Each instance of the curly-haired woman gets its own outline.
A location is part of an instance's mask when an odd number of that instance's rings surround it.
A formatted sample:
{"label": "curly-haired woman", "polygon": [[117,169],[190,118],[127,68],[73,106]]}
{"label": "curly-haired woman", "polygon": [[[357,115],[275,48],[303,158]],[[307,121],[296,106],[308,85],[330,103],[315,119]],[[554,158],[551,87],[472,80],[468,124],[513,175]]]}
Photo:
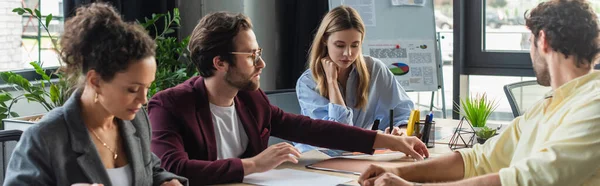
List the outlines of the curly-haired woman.
{"label": "curly-haired woman", "polygon": [[69,75],[81,77],[77,89],[64,105],[47,113],[41,121],[24,132],[9,163],[4,185],[69,185],[77,183],[96,183],[106,185],[180,185],[187,182],[185,178],[169,173],[160,167],[160,161],[150,150],[150,127],[145,110],[140,108],[147,102],[146,94],[150,85],[154,80],[156,69],[156,62],[154,58],[155,44],[141,26],[124,22],[116,11],[109,5],[95,3],[78,9],[76,15],[65,23],[65,31],[60,42],[62,49],[61,55],[66,64]]}

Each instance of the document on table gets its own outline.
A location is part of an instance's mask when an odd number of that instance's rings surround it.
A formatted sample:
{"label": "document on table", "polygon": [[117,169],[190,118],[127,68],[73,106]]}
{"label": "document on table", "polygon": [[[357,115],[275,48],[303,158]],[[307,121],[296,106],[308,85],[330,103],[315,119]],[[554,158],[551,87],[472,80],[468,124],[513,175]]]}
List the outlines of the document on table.
{"label": "document on table", "polygon": [[252,184],[258,185],[275,186],[282,186],[307,185],[316,186],[320,185],[327,186],[336,185],[342,183],[348,182],[353,180],[352,178],[348,178],[336,176],[333,176],[311,172],[291,169],[274,169],[269,171],[261,173],[257,173],[246,176],[242,182]]}

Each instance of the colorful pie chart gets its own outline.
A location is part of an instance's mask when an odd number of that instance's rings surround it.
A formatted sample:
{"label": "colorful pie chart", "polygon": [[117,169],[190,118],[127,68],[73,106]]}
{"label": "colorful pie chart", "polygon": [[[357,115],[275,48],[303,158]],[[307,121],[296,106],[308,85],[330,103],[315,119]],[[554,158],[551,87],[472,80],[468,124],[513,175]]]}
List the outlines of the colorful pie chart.
{"label": "colorful pie chart", "polygon": [[391,72],[395,75],[404,75],[408,73],[409,71],[409,66],[407,64],[401,63],[394,63],[389,67]]}

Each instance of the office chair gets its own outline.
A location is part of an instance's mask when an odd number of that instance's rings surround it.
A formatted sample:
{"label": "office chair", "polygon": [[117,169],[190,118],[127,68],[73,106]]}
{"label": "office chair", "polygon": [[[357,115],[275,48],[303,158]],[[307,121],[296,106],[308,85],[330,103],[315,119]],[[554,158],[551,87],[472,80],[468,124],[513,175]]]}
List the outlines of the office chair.
{"label": "office chair", "polygon": [[288,113],[299,114],[301,114],[300,108],[298,100],[295,89],[279,89],[281,90],[264,91],[267,96],[271,104],[280,108],[284,111]]}
{"label": "office chair", "polygon": [[506,95],[512,111],[513,115],[515,118],[524,114],[527,109],[539,99],[523,99],[526,95],[545,93],[552,89],[549,87],[544,87],[538,84],[536,80],[531,80],[529,81],[525,81],[509,84],[504,86],[504,91]]}
{"label": "office chair", "polygon": [[0,130],[0,142],[2,146],[2,153],[0,154],[0,158],[2,158],[2,177],[1,182],[3,183],[5,178],[6,170],[8,161],[7,161],[11,156],[13,151],[16,144],[11,144],[7,145],[7,142],[17,142],[20,138],[23,132],[24,131],[18,130]]}
{"label": "office chair", "polygon": [[[296,89],[279,89],[281,90],[265,91],[265,92],[271,104],[280,108],[285,112],[295,114],[301,114],[300,107],[296,93]],[[289,141],[272,136],[270,136],[268,146],[282,142],[286,142],[291,143]]]}

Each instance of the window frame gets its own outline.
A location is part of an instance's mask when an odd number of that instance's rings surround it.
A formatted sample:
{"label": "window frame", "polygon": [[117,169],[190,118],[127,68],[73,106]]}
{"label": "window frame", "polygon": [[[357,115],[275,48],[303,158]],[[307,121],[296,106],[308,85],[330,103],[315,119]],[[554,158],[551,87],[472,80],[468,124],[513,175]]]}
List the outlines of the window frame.
{"label": "window frame", "polygon": [[475,1],[465,1],[464,18],[464,35],[465,37],[461,38],[464,42],[464,55],[463,75],[488,75],[511,76],[521,76],[532,77],[535,75],[532,67],[530,55],[528,51],[510,51],[488,50],[484,50],[485,42],[486,42],[485,35],[486,29],[484,15],[486,8],[485,4],[486,0],[479,0]]}

